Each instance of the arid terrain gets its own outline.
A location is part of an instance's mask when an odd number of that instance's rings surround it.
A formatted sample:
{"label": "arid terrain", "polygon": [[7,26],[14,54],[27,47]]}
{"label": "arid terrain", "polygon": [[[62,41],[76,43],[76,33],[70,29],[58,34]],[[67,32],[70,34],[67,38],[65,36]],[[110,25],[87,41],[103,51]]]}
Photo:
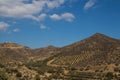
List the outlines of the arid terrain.
{"label": "arid terrain", "polygon": [[44,47],[45,48],[32,49],[26,46],[23,46],[16,43],[10,42],[8,42],[0,43],[0,80],[120,80],[120,41],[119,39],[115,39],[100,33],[97,33],[87,38],[69,45],[65,46],[60,48],[52,46]]}

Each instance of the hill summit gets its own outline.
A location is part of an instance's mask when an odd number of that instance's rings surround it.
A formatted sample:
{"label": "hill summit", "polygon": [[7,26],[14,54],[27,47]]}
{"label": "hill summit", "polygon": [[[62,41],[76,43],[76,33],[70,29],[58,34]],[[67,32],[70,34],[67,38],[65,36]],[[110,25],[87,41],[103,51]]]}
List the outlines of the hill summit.
{"label": "hill summit", "polygon": [[118,52],[120,52],[119,48],[120,46],[120,40],[112,38],[102,34],[98,33],[95,34],[87,38],[80,41],[64,47],[62,48],[61,53],[56,59],[55,57],[55,62],[54,60],[53,64],[63,65],[80,66],[95,65],[100,65],[104,64],[113,63],[115,64],[119,63],[120,59],[119,60],[118,55],[120,55]]}
{"label": "hill summit", "polygon": [[0,48],[21,48],[26,47],[21,45],[20,45],[16,43],[10,42],[3,42],[5,43],[0,43]]}

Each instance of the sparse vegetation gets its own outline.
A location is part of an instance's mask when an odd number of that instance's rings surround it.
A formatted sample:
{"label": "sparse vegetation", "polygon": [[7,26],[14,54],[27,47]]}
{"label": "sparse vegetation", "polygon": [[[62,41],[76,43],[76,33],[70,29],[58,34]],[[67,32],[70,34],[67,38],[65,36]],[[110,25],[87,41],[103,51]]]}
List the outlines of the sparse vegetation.
{"label": "sparse vegetation", "polygon": [[64,48],[47,47],[39,49],[34,49],[34,50],[27,47],[26,47],[12,43],[4,43],[1,45],[0,43],[0,80],[9,80],[10,77],[11,79],[12,80],[14,79],[29,80],[74,80],[119,80],[120,78],[120,49],[118,48],[120,45],[120,41],[100,34],[95,34],[95,35],[91,37],[81,41],[68,46],[62,47]]}
{"label": "sparse vegetation", "polygon": [[0,80],[8,80],[7,74],[6,74],[4,70],[0,69]]}

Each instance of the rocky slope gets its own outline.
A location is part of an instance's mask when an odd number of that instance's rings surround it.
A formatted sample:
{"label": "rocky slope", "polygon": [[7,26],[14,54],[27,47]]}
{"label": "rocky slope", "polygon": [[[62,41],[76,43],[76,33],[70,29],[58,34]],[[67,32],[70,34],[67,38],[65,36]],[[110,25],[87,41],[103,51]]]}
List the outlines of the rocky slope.
{"label": "rocky slope", "polygon": [[80,66],[95,65],[110,64],[110,63],[119,64],[120,62],[120,58],[119,60],[120,54],[120,40],[112,38],[102,34],[98,33],[97,33],[92,36],[83,40],[70,45],[66,46],[61,49],[61,54],[57,57],[56,57],[54,62],[53,60],[53,64],[64,65]]}
{"label": "rocky slope", "polygon": [[17,62],[21,61],[24,61],[28,59],[30,54],[32,53],[32,50],[30,48],[14,43],[10,42],[6,42],[4,43],[0,43],[0,62],[2,63],[6,63],[14,61],[16,62],[19,61]]}
{"label": "rocky slope", "polygon": [[80,41],[64,47],[60,48],[58,48],[53,46],[43,47],[45,48],[34,49],[14,43],[10,42],[0,43],[0,80],[2,79],[9,80],[58,80],[56,79],[65,80],[112,80],[119,80],[120,78],[120,40],[109,37],[103,34],[97,33],[87,38]]}
{"label": "rocky slope", "polygon": [[33,57],[33,61],[35,59],[39,60],[43,60],[48,58],[56,54],[57,54],[57,53],[59,50],[59,48],[53,46],[49,46],[47,47],[35,49],[33,50],[33,54],[30,55]]}

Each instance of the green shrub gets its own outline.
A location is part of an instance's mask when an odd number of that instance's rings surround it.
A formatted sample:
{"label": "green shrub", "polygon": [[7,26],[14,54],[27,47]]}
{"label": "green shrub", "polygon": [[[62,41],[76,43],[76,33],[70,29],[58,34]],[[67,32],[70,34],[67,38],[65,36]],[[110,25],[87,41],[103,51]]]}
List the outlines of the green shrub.
{"label": "green shrub", "polygon": [[0,68],[4,68],[5,66],[4,65],[0,63]]}
{"label": "green shrub", "polygon": [[45,73],[43,71],[39,70],[37,72],[38,74],[43,75]]}
{"label": "green shrub", "polygon": [[22,77],[22,73],[21,72],[17,72],[16,77]]}
{"label": "green shrub", "polygon": [[114,77],[112,72],[108,72],[106,75],[106,76],[108,79],[109,80],[113,79],[113,77]]}
{"label": "green shrub", "polygon": [[7,75],[6,76],[5,71],[1,70],[0,71],[0,80],[8,80]]}

